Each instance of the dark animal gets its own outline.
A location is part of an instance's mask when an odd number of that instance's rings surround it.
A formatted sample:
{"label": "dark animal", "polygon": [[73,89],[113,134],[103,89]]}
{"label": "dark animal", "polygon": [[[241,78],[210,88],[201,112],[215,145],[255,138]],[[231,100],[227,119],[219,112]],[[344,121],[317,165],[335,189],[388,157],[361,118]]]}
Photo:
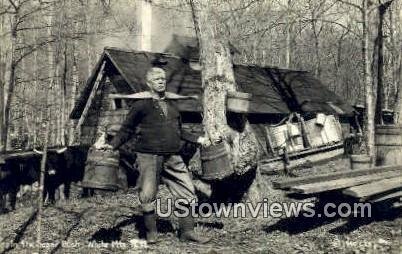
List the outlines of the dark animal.
{"label": "dark animal", "polygon": [[[7,210],[7,204],[10,209],[14,210],[16,203],[17,195],[20,190],[20,186],[32,185],[37,180],[39,175],[38,166],[40,165],[38,160],[32,156],[31,158],[15,159],[6,160],[1,170],[0,179],[0,189],[1,203],[0,208],[3,212]],[[7,197],[8,199],[8,205],[7,202]]]}
{"label": "dark animal", "polygon": [[[44,189],[44,200],[46,199],[51,203],[56,202],[56,192],[59,191],[60,199],[69,198],[70,194],[70,187],[72,182],[77,182],[82,179],[84,171],[87,152],[87,148],[75,147],[69,147],[53,151],[49,151],[47,155],[47,161],[45,170]],[[41,156],[33,156],[28,158],[22,158],[6,160],[4,165],[2,165],[0,173],[0,212],[7,211],[7,205],[14,211],[15,208],[17,196],[23,196],[27,186],[37,185],[40,175]],[[42,152],[35,150],[38,155],[42,155]]]}
{"label": "dark animal", "polygon": [[[48,153],[48,157],[46,166],[45,187],[46,192],[49,194],[49,201],[54,203],[55,199],[55,193],[58,188],[59,191],[61,199],[67,199],[70,197],[70,193],[71,183],[81,181],[83,177],[84,173],[85,165],[88,149],[84,147],[69,147],[62,150],[53,151]],[[40,154],[42,152],[35,151]]]}

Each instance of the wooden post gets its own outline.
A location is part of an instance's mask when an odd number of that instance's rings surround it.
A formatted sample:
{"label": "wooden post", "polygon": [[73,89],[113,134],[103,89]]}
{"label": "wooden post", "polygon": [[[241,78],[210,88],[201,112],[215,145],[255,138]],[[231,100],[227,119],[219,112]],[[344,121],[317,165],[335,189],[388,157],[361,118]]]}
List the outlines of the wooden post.
{"label": "wooden post", "polygon": [[45,137],[43,151],[42,159],[41,160],[40,171],[39,188],[37,201],[38,203],[37,226],[37,237],[38,253],[42,252],[41,251],[41,230],[42,214],[44,186],[44,181],[46,168],[47,154],[48,140],[50,125],[49,119],[47,119],[46,126]]}

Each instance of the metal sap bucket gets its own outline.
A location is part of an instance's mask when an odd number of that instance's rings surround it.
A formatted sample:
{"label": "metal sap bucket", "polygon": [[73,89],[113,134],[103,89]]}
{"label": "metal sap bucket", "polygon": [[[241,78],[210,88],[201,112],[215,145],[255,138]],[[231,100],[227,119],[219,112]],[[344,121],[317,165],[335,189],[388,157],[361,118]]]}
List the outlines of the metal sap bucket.
{"label": "metal sap bucket", "polygon": [[81,186],[85,188],[89,188],[107,190],[116,191],[119,187],[119,152],[115,151],[107,150],[100,150],[90,149],[87,160],[84,177]]}
{"label": "metal sap bucket", "polygon": [[202,147],[200,152],[202,169],[203,175],[202,173],[202,178],[206,180],[220,180],[233,174],[234,172],[229,159],[228,153],[226,149],[225,144],[222,142],[217,144],[206,147]]}
{"label": "metal sap bucket", "polygon": [[280,125],[282,126],[270,127],[270,131],[272,135],[273,142],[274,148],[279,148],[284,147],[286,146],[287,134],[287,126],[285,125]]}

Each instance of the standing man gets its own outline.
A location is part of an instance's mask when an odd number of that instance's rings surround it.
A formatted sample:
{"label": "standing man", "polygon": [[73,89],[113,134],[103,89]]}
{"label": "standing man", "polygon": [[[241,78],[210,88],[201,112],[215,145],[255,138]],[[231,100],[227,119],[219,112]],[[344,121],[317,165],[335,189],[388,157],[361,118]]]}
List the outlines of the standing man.
{"label": "standing man", "polygon": [[[151,91],[148,96],[133,103],[132,108],[118,133],[111,142],[114,149],[117,149],[127,141],[133,137],[135,138],[134,151],[137,151],[137,160],[140,170],[140,183],[139,198],[141,203],[146,231],[146,238],[148,243],[155,243],[157,236],[155,208],[156,196],[160,177],[161,176],[175,199],[187,200],[188,204],[196,201],[195,190],[188,170],[179,153],[182,135],[180,115],[178,111],[167,98],[166,87],[166,75],[164,69],[153,67],[146,73],[146,82]],[[194,218],[190,215],[183,218],[179,218],[180,234],[180,239],[184,241],[191,241],[201,243],[207,243],[210,239],[196,234],[194,231]],[[198,136],[185,135],[188,141],[204,144],[206,139]]]}

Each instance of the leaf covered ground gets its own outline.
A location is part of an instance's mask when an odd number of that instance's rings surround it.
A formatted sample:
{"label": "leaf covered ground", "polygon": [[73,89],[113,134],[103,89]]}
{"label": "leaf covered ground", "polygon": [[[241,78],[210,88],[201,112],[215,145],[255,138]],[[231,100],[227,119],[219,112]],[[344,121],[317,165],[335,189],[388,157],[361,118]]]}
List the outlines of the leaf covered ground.
{"label": "leaf covered ground", "polygon": [[[257,218],[232,218],[219,218],[215,216],[197,219],[197,231],[202,234],[210,235],[213,239],[210,243],[203,245],[180,242],[177,238],[177,220],[173,217],[169,219],[160,219],[158,222],[160,242],[151,246],[147,245],[142,238],[141,215],[136,191],[132,188],[126,193],[111,193],[83,199],[78,197],[78,187],[74,196],[67,202],[45,207],[43,212],[41,253],[398,253],[402,253],[402,216],[401,211],[376,212],[372,218],[359,219],[345,218],[307,218],[303,217],[291,218],[265,218],[261,212]],[[20,201],[17,210],[0,216],[0,253],[34,253],[39,251],[36,242],[36,221],[33,199]],[[269,202],[288,202],[293,201],[284,195],[283,191],[273,190],[270,185],[272,180],[288,176],[263,176],[262,193]],[[307,175],[316,173],[333,171],[345,164],[345,160],[338,160],[313,168],[296,171],[297,175]],[[165,200],[169,195],[166,189],[162,187],[158,196]]]}

